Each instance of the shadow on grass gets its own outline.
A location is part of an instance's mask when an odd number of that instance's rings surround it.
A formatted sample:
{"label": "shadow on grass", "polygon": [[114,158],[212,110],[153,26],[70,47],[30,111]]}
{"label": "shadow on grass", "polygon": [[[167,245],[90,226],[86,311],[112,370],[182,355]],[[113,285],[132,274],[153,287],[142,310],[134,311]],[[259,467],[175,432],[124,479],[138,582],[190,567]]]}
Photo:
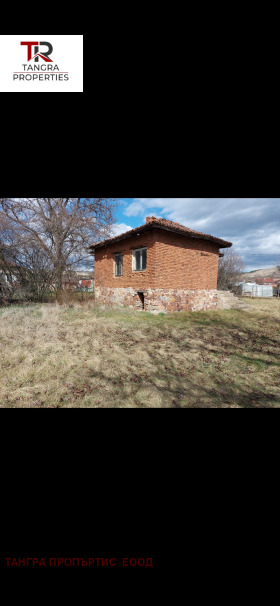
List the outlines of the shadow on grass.
{"label": "shadow on grass", "polygon": [[[90,382],[84,390],[80,390],[75,401],[72,392],[66,395],[65,402],[57,403],[59,407],[78,404],[83,405],[83,396],[87,398],[85,406],[119,407],[128,405],[143,408],[157,407],[174,408],[210,408],[214,407],[269,408],[280,406],[279,378],[280,354],[280,338],[276,338],[279,331],[276,319],[262,314],[255,314],[239,310],[232,310],[221,312],[195,312],[157,316],[124,310],[117,312],[113,310],[105,311],[93,309],[93,315],[86,310],[71,308],[62,310],[61,319],[66,323],[86,318],[87,326],[93,316],[97,316],[98,320],[95,324],[93,338],[99,339],[100,349],[93,351],[103,359],[101,370],[89,370],[80,364],[76,384]],[[30,314],[37,316],[38,307],[34,307]],[[126,353],[125,364],[122,366],[122,352]],[[106,366],[110,366],[109,372],[103,372]],[[141,363],[141,352],[146,353]],[[92,350],[86,346],[89,357]]]}
{"label": "shadow on grass", "polygon": [[[185,313],[161,317],[157,316],[138,316],[137,327],[149,326],[149,331],[145,332],[147,342],[143,344],[154,366],[153,372],[143,378],[140,370],[138,379],[132,379],[128,374],[125,380],[129,385],[129,390],[124,389],[124,397],[128,397],[137,404],[139,390],[146,389],[158,392],[163,407],[177,408],[194,407],[211,407],[272,408],[280,405],[280,395],[271,390],[278,387],[277,369],[273,372],[273,366],[280,367],[280,340],[277,336],[278,327],[275,323],[275,319],[263,314],[251,314],[242,310],[229,310],[228,312]],[[177,354],[186,354],[187,350],[197,358],[188,360],[182,356],[182,362],[185,366],[185,373],[181,372],[180,361],[172,357]],[[126,346],[130,348],[133,356],[133,346],[138,345],[132,330],[126,339]],[[165,345],[166,353],[162,355],[158,350],[161,345]],[[149,402],[141,402],[141,407],[149,407]],[[179,329],[178,335],[173,336],[172,329]],[[113,391],[110,387],[111,398],[114,398]],[[128,321],[134,321],[134,317],[130,316]],[[102,379],[110,382],[108,376]],[[250,366],[255,367],[255,371],[250,370]],[[137,372],[137,363],[133,374]]]}
{"label": "shadow on grass", "polygon": [[[134,376],[124,378],[122,374],[118,376],[112,377],[105,376],[102,372],[92,371],[91,378],[96,379],[97,383],[102,382],[106,386],[98,387],[101,400],[106,395],[107,407],[113,407],[118,406],[118,401],[125,406],[126,400],[130,399],[130,407],[133,402],[135,408],[150,408],[149,400],[143,402],[143,396],[139,396],[139,392],[143,389],[150,391],[153,394],[157,393],[160,397],[162,404],[151,407],[168,408],[226,408],[230,407],[251,408],[274,408],[280,406],[280,397],[269,391],[265,392],[258,389],[251,389],[235,385],[229,385],[228,379],[219,379],[219,384],[216,384],[214,388],[205,385],[194,383],[191,378],[183,380],[177,377],[177,385],[173,387],[163,386],[159,385],[156,381],[162,379],[161,371],[154,370],[153,379],[143,378],[139,376],[136,382]],[[115,389],[122,390],[121,395],[115,395]]]}

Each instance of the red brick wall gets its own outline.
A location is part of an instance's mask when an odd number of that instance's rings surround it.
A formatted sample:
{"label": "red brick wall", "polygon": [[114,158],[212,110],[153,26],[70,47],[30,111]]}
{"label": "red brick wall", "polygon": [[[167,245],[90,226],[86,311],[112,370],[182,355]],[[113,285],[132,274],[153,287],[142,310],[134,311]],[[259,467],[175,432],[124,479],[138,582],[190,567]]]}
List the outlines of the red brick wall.
{"label": "red brick wall", "polygon": [[[219,251],[218,245],[212,242],[188,237],[160,229],[153,229],[147,232],[95,250],[95,286],[103,286],[117,288],[131,287],[140,290],[147,288],[172,288],[205,289],[209,290],[217,288],[217,278]],[[132,249],[141,247],[147,245],[147,271],[139,272],[132,271]],[[114,277],[114,253],[123,253],[123,276]]]}
{"label": "red brick wall", "polygon": [[[95,250],[95,286],[103,286],[119,288],[131,287],[140,290],[150,287],[154,289],[155,271],[155,230],[151,230],[143,234],[126,239]],[[132,271],[132,248],[140,248],[147,245],[147,267],[146,271],[140,272],[136,272]],[[123,252],[123,276],[114,277],[114,253]]]}
{"label": "red brick wall", "polygon": [[193,238],[163,230],[157,230],[156,257],[156,264],[155,268],[156,276],[156,288],[185,288],[193,290],[200,289],[212,290],[217,288],[217,280],[219,253],[219,246],[212,242],[206,240]]}

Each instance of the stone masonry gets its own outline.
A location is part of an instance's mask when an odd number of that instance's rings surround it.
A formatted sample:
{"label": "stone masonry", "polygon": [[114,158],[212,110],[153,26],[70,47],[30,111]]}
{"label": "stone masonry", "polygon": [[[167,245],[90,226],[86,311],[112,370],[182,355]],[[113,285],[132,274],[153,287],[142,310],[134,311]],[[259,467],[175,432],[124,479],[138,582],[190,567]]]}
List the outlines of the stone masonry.
{"label": "stone masonry", "polygon": [[[186,310],[193,311],[216,309],[218,300],[217,290],[197,290],[193,291],[184,289],[148,289],[140,293],[144,295],[144,310],[154,313],[180,311]],[[143,301],[136,290],[132,288],[122,288],[96,287],[95,292],[96,299],[99,303],[112,306],[126,306],[139,310],[143,309]]]}

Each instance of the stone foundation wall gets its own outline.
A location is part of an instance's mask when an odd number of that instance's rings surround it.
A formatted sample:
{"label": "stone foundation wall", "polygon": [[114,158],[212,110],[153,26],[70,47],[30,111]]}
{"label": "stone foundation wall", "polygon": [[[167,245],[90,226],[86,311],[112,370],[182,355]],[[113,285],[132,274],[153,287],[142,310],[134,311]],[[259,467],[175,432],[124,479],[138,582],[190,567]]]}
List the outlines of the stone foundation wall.
{"label": "stone foundation wall", "polygon": [[[195,311],[217,309],[218,297],[217,290],[197,290],[175,289],[147,289],[143,290],[144,300],[144,310],[154,313],[180,311],[186,310],[191,311]],[[95,300],[99,303],[111,306],[126,306],[139,310],[143,309],[143,304],[141,298],[136,290],[132,288],[120,288],[100,287],[96,286],[95,291]]]}

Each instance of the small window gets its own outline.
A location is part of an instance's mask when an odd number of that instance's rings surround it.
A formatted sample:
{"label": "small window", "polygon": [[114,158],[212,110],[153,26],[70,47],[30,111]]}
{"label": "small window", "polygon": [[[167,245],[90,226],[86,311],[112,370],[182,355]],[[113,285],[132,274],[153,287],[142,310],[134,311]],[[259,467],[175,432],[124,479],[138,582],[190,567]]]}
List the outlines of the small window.
{"label": "small window", "polygon": [[142,271],[146,270],[147,258],[147,250],[146,248],[142,248],[133,251],[133,270],[136,271]]}
{"label": "small window", "polygon": [[115,257],[115,276],[122,276],[123,274],[123,254],[116,254]]}

